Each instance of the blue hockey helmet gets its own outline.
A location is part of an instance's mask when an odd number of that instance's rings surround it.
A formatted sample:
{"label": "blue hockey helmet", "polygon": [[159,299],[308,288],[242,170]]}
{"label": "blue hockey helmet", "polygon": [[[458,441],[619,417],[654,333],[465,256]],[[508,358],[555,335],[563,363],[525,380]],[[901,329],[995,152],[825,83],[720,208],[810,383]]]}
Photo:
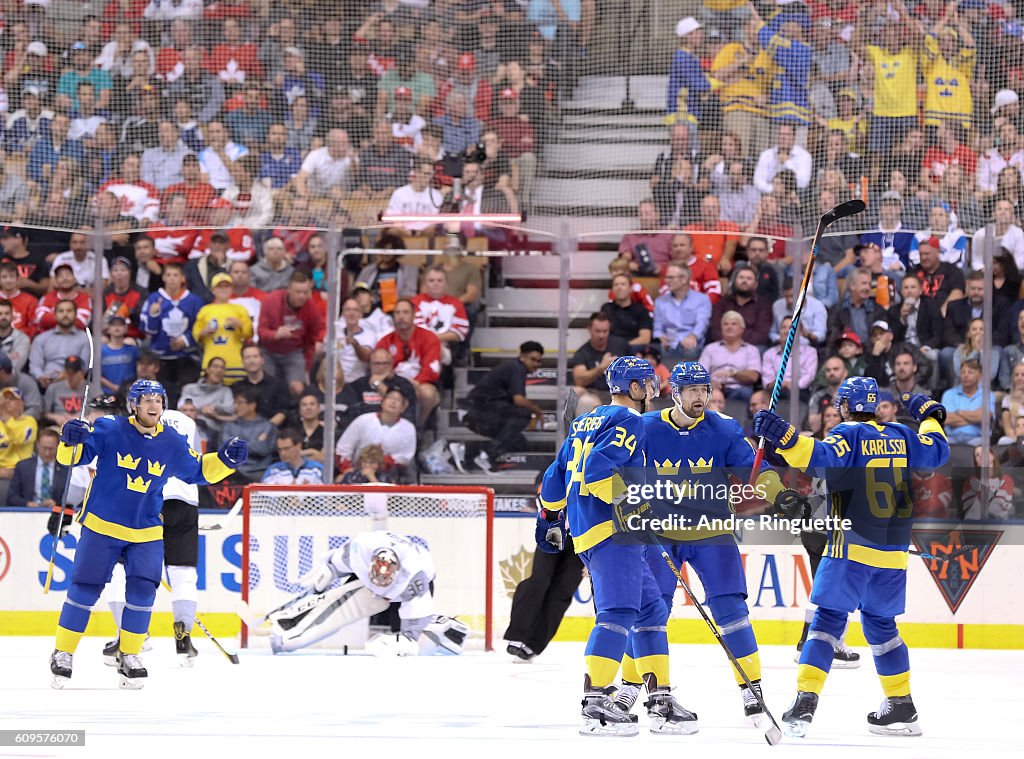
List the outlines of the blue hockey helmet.
{"label": "blue hockey helmet", "polygon": [[144,379],[137,379],[129,388],[126,399],[128,409],[133,414],[139,401],[143,396],[150,395],[158,395],[162,397],[164,411],[168,410],[168,398],[164,386],[159,381]]}
{"label": "blue hockey helmet", "polygon": [[699,362],[680,362],[675,365],[671,373],[669,381],[670,387],[674,389],[680,389],[687,386],[700,385],[711,385],[711,378],[705,367]]}
{"label": "blue hockey helmet", "polygon": [[654,398],[659,395],[660,385],[655,373],[654,369],[646,359],[633,356],[623,356],[613,360],[606,370],[605,377],[610,393],[615,394],[629,394],[630,384],[635,381],[643,385],[648,378],[652,380]]}
{"label": "blue hockey helmet", "polygon": [[843,401],[847,401],[850,412],[875,413],[877,408],[879,393],[877,381],[872,377],[854,376],[843,381],[836,392],[833,403],[838,410],[842,405]]}

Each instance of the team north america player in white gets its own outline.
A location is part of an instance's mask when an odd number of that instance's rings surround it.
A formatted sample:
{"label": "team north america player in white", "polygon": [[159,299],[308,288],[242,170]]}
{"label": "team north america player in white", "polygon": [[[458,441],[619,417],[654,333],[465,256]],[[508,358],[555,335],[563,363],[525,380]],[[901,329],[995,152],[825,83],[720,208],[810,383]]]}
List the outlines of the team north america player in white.
{"label": "team north america player in white", "polygon": [[299,581],[310,589],[267,616],[271,623],[271,647],[274,653],[292,651],[314,644],[348,625],[382,611],[392,603],[398,603],[402,630],[397,634],[379,634],[367,642],[366,651],[377,656],[432,654],[460,654],[469,628],[460,621],[436,614],[431,585],[436,575],[435,563],[428,548],[406,536],[384,531],[371,531],[355,535],[342,546],[330,552],[321,563]]}

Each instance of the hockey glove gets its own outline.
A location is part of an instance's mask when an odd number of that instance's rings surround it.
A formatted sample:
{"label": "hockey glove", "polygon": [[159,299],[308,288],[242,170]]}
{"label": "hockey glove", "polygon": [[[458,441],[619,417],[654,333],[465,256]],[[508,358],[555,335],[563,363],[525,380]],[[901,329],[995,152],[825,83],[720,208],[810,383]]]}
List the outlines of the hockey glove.
{"label": "hockey glove", "polygon": [[332,564],[328,561],[321,564],[315,567],[308,573],[299,579],[299,583],[304,587],[311,588],[317,593],[321,593],[331,586],[338,577]]}
{"label": "hockey glove", "polygon": [[56,535],[61,538],[66,535],[74,514],[74,509],[71,507],[62,507],[58,505],[52,506],[52,512],[48,520],[47,530],[49,535]]}
{"label": "hockey glove", "polygon": [[774,501],[774,508],[776,515],[782,516],[789,519],[807,519],[810,515],[812,510],[809,501],[793,489],[786,489],[779,492]]}
{"label": "hockey glove", "polygon": [[88,439],[91,432],[89,425],[85,421],[77,419],[71,419],[64,424],[62,428],[60,437],[61,441],[70,446],[80,445]]}
{"label": "hockey glove", "polygon": [[236,436],[223,444],[218,451],[218,458],[227,466],[233,469],[237,469],[248,461],[248,445],[247,441]]}
{"label": "hockey glove", "polygon": [[538,548],[542,551],[547,553],[556,554],[562,551],[565,545],[567,532],[566,527],[564,510],[552,511],[541,509],[538,514],[535,535]]}
{"label": "hockey glove", "polygon": [[903,393],[900,397],[901,402],[905,406],[916,421],[921,422],[930,417],[935,418],[941,425],[945,422],[947,414],[945,407],[941,404],[922,394]]}
{"label": "hockey glove", "polygon": [[753,431],[755,436],[763,437],[769,442],[776,446],[777,450],[785,450],[793,446],[798,441],[798,432],[796,428],[782,417],[769,410],[762,409],[754,416]]}

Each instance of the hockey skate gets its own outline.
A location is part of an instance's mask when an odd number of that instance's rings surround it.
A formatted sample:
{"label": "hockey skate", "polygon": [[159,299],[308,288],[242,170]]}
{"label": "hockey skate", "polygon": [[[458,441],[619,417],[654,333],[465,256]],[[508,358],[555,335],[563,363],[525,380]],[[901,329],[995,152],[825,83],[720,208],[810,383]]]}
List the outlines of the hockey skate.
{"label": "hockey skate", "polygon": [[614,700],[626,713],[630,712],[638,699],[643,685],[629,682],[623,681],[614,694]]}
{"label": "hockey skate", "polygon": [[[105,666],[117,667],[117,661],[116,659],[120,649],[119,648],[120,638],[115,638],[114,640],[107,642],[104,646],[102,654]],[[151,650],[150,637],[147,632],[142,649],[143,653]]]}
{"label": "hockey skate", "polygon": [[117,656],[117,671],[119,675],[119,687],[123,689],[130,689],[135,690],[140,689],[144,686],[148,673],[142,662],[141,656],[119,652]]}
{"label": "hockey skate", "polygon": [[650,732],[655,734],[688,735],[698,733],[697,715],[683,707],[671,694],[667,687],[659,687],[650,692],[649,698],[645,703],[650,721]]}
{"label": "hockey skate", "polygon": [[841,641],[839,646],[835,649],[833,658],[832,667],[836,669],[852,669],[859,668],[860,664],[860,658],[859,654],[846,647],[845,643]]}
{"label": "hockey skate", "polygon": [[640,734],[636,716],[625,711],[611,698],[612,688],[595,688],[590,686],[589,675],[585,679],[585,688],[582,709],[583,725],[579,732],[582,736],[635,736]]}
{"label": "hockey skate", "polygon": [[876,711],[868,714],[867,719],[870,732],[874,734],[892,736],[920,736],[922,732],[918,722],[917,710],[913,703],[911,695],[899,697],[887,697]]}
{"label": "hockey skate", "polygon": [[806,735],[811,723],[818,704],[818,694],[801,690],[797,695],[792,705],[782,716],[785,734],[791,737],[802,737]]}
{"label": "hockey skate", "polygon": [[506,653],[513,657],[513,663],[530,663],[537,656],[530,647],[523,643],[518,641],[509,641],[506,649]]}
{"label": "hockey skate", "polygon": [[767,726],[767,719],[761,704],[758,700],[757,696],[761,696],[763,702],[763,694],[760,680],[755,680],[751,682],[753,690],[745,685],[740,686],[744,709],[745,717],[750,720],[753,726],[760,729]]}
{"label": "hockey skate", "polygon": [[173,624],[176,650],[179,660],[179,664],[183,667],[192,667],[194,664],[194,658],[199,654],[193,645],[191,640],[190,633],[185,631],[185,623],[180,621]]}
{"label": "hockey skate", "polygon": [[51,686],[56,689],[63,689],[72,676],[72,668],[73,654],[55,649],[51,655],[50,664],[51,676]]}

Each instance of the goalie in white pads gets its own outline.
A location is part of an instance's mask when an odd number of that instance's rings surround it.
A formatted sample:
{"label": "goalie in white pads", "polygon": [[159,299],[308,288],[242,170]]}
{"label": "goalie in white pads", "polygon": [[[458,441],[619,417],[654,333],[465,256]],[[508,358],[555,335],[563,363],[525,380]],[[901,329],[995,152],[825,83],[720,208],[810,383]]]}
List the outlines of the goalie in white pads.
{"label": "goalie in white pads", "polygon": [[469,628],[460,621],[435,614],[431,585],[436,575],[434,561],[428,549],[405,536],[389,532],[375,531],[360,533],[326,556],[323,562],[299,581],[310,589],[265,617],[271,622],[271,647],[274,653],[293,651],[314,644],[350,624],[384,610],[393,602],[400,603],[401,633],[378,635],[366,642],[366,650],[376,656],[443,655],[460,655]]}

